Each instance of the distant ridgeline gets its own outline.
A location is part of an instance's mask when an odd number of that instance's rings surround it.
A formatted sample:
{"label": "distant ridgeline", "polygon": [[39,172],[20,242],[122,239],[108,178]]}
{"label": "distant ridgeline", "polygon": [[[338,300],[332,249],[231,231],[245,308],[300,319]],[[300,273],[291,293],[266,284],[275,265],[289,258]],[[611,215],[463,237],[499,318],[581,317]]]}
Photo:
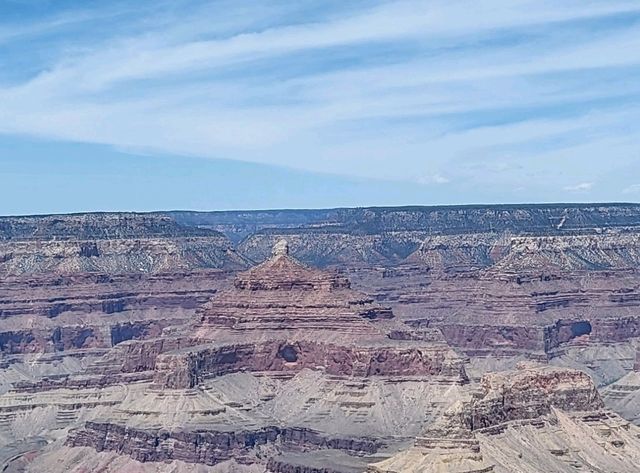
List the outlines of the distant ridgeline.
{"label": "distant ridgeline", "polygon": [[175,218],[177,222],[185,225],[211,228],[221,231],[235,241],[257,231],[292,229],[292,234],[300,231],[335,232],[370,234],[399,231],[420,231],[432,234],[447,234],[510,231],[517,234],[527,234],[542,235],[592,231],[603,228],[624,227],[640,227],[640,204],[526,204],[520,205],[417,206],[323,209],[315,210],[270,210],[199,212],[177,211],[165,213]]}
{"label": "distant ridgeline", "polygon": [[181,225],[173,217],[157,214],[131,213],[91,213],[59,215],[0,217],[0,240],[54,240],[115,239],[166,237],[210,236],[221,236],[220,232],[186,225]]}
{"label": "distant ridgeline", "polygon": [[464,271],[485,268],[501,262],[505,268],[520,271],[532,262],[527,253],[537,252],[536,265],[566,266],[570,269],[636,268],[639,264],[640,204],[545,204],[541,205],[522,205],[352,208],[312,210],[223,211],[207,212],[177,211],[153,213],[95,213],[63,215],[0,217],[0,274],[18,274],[38,272],[150,272],[202,268],[235,269],[245,268],[268,257],[275,242],[284,237],[290,242],[292,255],[305,262],[320,266],[336,265],[351,266],[368,265],[391,266],[402,264],[420,265],[433,269]]}

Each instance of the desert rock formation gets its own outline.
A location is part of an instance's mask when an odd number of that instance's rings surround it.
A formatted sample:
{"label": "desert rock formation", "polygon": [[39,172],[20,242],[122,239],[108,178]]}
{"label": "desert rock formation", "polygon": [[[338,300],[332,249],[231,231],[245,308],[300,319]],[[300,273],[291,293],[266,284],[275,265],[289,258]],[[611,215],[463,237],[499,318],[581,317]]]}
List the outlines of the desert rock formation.
{"label": "desert rock formation", "polygon": [[638,345],[640,334],[640,205],[586,205],[341,209],[334,210],[140,214],[90,214],[0,218],[0,464],[6,472],[64,471],[223,472],[506,472],[636,471],[640,459]]}

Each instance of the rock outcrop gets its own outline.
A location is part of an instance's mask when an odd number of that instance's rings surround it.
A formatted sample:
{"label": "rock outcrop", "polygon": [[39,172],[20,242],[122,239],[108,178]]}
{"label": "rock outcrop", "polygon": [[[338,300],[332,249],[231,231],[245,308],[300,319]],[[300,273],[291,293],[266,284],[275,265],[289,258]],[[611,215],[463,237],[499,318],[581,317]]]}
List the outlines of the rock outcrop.
{"label": "rock outcrop", "polygon": [[467,422],[470,430],[484,429],[515,420],[539,419],[551,413],[552,409],[556,408],[566,411],[595,411],[604,407],[603,401],[591,379],[583,372],[561,368],[524,368],[515,372],[486,374],[481,381],[482,395],[472,403]]}
{"label": "rock outcrop", "polygon": [[0,286],[0,354],[46,353],[91,348],[108,348],[130,340],[141,340],[159,337],[167,327],[175,327],[193,320],[196,310],[202,305],[225,284],[226,272],[211,270],[190,273],[180,272],[156,274],[143,277],[137,274],[119,275],[94,274],[90,275],[70,275],[47,277],[41,275],[22,278],[6,278]]}
{"label": "rock outcrop", "polygon": [[93,447],[99,452],[105,450],[127,455],[141,462],[160,462],[178,460],[190,463],[213,465],[232,459],[240,463],[256,463],[256,449],[276,443],[281,448],[309,447],[322,448],[335,448],[356,453],[375,453],[381,444],[374,439],[334,438],[327,438],[316,432],[302,428],[280,428],[274,425],[253,430],[190,432],[176,432],[140,430],[107,423],[87,422],[83,429],[73,432],[67,440],[67,445],[72,447],[85,446]]}
{"label": "rock outcrop", "polygon": [[[469,401],[455,404],[411,447],[381,462],[370,465],[369,471],[373,473],[417,472],[426,471],[460,473],[505,473],[515,471],[531,472],[544,471],[570,471],[583,468],[590,471],[634,471],[633,463],[640,443],[637,436],[640,430],[634,429],[614,414],[602,411],[603,403],[595,386],[586,374],[573,370],[550,368],[524,367],[514,372],[489,374],[482,380],[482,392]],[[625,450],[625,457],[610,452]]]}

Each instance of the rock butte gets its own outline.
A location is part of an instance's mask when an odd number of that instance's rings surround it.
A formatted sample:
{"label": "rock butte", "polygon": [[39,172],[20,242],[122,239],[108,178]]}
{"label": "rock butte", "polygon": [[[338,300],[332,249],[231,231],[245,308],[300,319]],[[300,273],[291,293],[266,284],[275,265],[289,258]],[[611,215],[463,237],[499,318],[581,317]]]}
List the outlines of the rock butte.
{"label": "rock butte", "polygon": [[0,466],[7,472],[119,471],[168,472],[508,472],[637,471],[640,449],[637,409],[640,390],[636,344],[640,333],[640,206],[617,205],[461,207],[210,213],[116,214],[0,218]]}
{"label": "rock butte", "polygon": [[447,345],[410,338],[412,330],[404,324],[394,324],[391,309],[377,306],[371,298],[352,290],[347,279],[336,274],[321,271],[305,266],[289,256],[286,242],[282,240],[274,246],[273,256],[263,263],[236,276],[231,289],[219,293],[205,306],[200,323],[194,329],[194,342],[199,343],[196,348],[185,348],[159,356],[156,366],[155,383],[166,388],[192,388],[203,378],[241,371],[272,371],[286,373],[318,368],[330,375],[345,376],[439,376],[459,383],[467,381],[461,359]]}

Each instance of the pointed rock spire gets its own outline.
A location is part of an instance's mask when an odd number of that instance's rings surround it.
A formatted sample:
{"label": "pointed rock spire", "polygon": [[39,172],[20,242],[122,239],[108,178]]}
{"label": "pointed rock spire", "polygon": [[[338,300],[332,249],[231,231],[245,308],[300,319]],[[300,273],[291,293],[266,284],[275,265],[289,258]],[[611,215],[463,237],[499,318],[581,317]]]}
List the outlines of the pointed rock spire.
{"label": "pointed rock spire", "polygon": [[272,255],[275,256],[285,256],[289,255],[289,246],[287,240],[283,239],[279,239],[274,245],[272,251]]}

